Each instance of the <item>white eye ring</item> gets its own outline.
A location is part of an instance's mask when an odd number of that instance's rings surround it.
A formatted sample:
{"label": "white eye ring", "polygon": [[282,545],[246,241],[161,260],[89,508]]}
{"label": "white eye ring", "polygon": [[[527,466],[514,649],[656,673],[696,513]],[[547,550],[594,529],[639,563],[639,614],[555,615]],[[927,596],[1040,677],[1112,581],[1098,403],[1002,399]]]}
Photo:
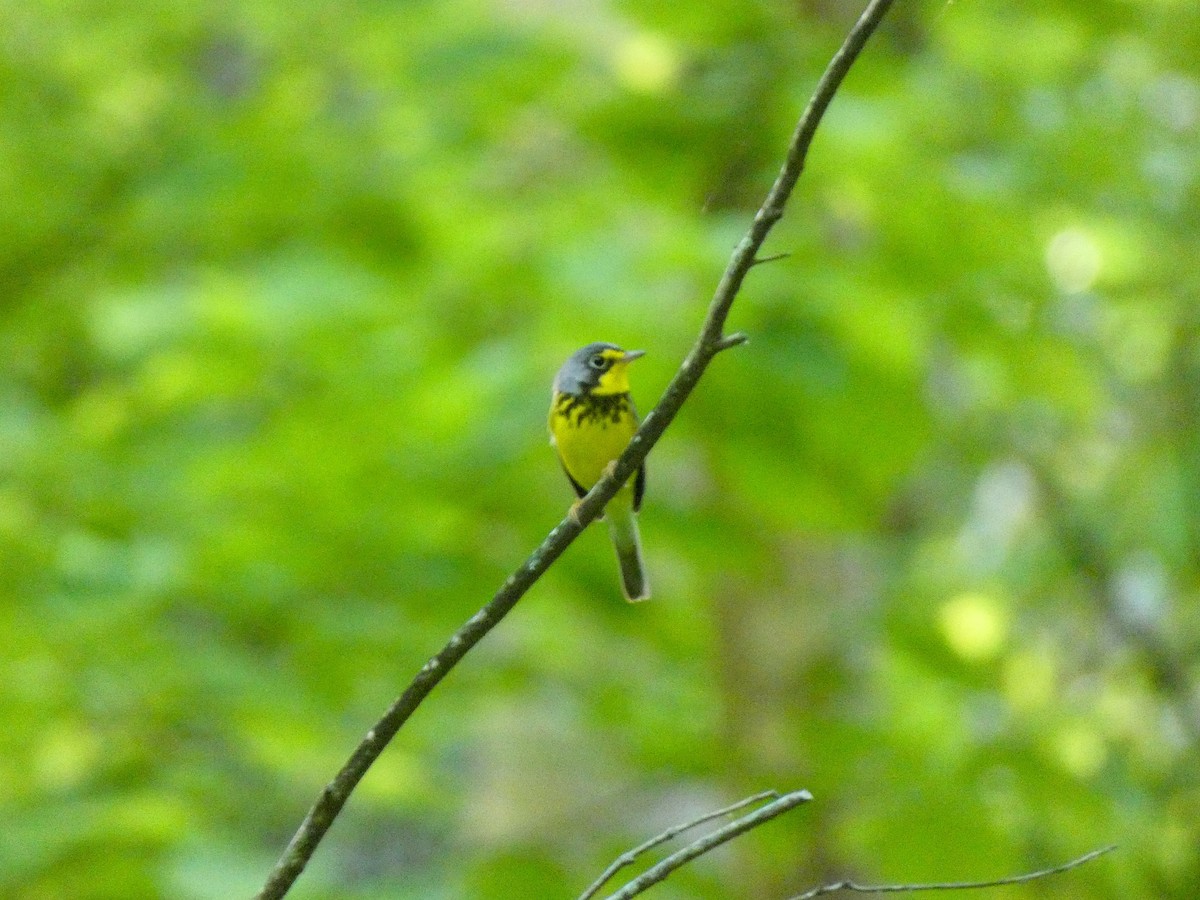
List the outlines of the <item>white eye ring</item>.
{"label": "white eye ring", "polygon": [[597,370],[604,370],[607,366],[607,360],[601,354],[595,354],[588,361],[589,366]]}

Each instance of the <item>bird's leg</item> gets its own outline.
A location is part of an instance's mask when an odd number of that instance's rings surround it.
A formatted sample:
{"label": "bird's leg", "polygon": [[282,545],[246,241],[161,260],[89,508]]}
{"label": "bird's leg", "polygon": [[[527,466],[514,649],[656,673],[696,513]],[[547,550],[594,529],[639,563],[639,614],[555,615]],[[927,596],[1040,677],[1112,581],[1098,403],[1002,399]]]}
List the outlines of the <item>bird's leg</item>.
{"label": "bird's leg", "polygon": [[[582,525],[579,515],[579,511],[583,498],[579,498],[574,501],[568,512],[569,518],[577,525]],[[605,467],[601,475],[602,478],[610,476],[615,472],[616,464],[617,460],[611,460]],[[602,514],[599,518],[603,518]]]}

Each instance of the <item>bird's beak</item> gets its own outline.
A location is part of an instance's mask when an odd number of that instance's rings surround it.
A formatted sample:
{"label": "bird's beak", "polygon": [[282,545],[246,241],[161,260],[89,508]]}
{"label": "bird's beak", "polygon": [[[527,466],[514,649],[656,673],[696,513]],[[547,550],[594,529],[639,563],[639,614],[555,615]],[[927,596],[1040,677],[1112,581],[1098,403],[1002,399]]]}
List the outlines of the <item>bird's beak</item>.
{"label": "bird's beak", "polygon": [[628,363],[633,361],[645,355],[646,351],[644,350],[635,350],[633,351],[625,351],[621,358],[621,362]]}

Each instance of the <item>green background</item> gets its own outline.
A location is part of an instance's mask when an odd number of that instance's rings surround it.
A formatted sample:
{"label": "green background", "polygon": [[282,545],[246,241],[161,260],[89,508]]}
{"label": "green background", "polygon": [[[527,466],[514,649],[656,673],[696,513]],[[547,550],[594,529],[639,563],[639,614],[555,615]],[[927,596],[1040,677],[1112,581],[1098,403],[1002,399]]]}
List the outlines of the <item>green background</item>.
{"label": "green background", "polygon": [[[650,351],[633,370],[635,398],[649,410],[693,339],[718,276],[775,174],[796,116],[861,5],[840,0],[311,2],[34,0],[0,5],[0,890],[10,898],[231,898],[252,895],[317,792],[408,679],[561,518],[572,496],[545,441],[549,381],[568,352],[595,339]],[[1200,80],[1200,7],[1192,0],[900,0],[833,104],[788,212],[765,250],[792,256],[753,271],[729,321],[751,341],[719,357],[652,456],[642,528],[655,600],[625,605],[603,528],[591,529],[432,697],[366,778],[293,894],[297,898],[573,898],[619,852],[671,824],[765,788],[810,788],[817,800],[677,874],[651,897],[778,900],[844,875],[868,882],[990,878],[1057,863],[1113,841],[1118,854],[1004,897],[1192,898],[1200,893]]]}

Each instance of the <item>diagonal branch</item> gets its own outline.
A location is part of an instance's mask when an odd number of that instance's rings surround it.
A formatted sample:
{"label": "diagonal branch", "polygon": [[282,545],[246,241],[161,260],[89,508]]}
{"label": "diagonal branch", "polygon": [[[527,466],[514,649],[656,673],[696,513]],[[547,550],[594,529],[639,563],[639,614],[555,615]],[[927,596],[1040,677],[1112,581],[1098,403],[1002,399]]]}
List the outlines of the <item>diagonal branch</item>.
{"label": "diagonal branch", "polygon": [[768,790],[746,798],[734,804],[706,814],[691,821],[673,826],[660,834],[621,854],[604,871],[580,896],[577,900],[591,900],[600,890],[620,869],[634,864],[641,855],[686,831],[713,820],[739,811],[745,808],[765,801],[778,799],[780,795],[775,790]]}
{"label": "diagonal branch", "polygon": [[850,881],[837,882],[817,887],[790,900],[810,900],[819,896],[840,891],[863,893],[910,893],[914,892],[980,889],[1025,883],[1072,870],[1116,849],[1116,845],[1111,845],[1090,852],[1061,865],[1015,876],[985,881],[948,882],[916,884],[876,885],[860,885]]}
{"label": "diagonal branch", "polygon": [[808,150],[823,115],[853,63],[894,0],[872,0],[827,67],[799,121],[788,148],[784,164],[744,239],[738,244],[712,298],[700,335],[654,409],[650,412],[611,472],[593,487],[570,515],[564,518],[498,590],[492,600],[471,617],[423,667],[362,740],[343,767],[319,795],[256,897],[260,900],[278,900],[288,893],[360,780],[402,726],[444,677],[490,630],[496,626],[604,507],[642,462],[680,410],[715,355],[737,342],[723,336],[727,315],[770,230],[779,219],[804,166]]}
{"label": "diagonal branch", "polygon": [[697,840],[667,857],[609,896],[604,900],[628,900],[667,878],[675,870],[722,844],[812,799],[812,795],[805,789],[786,794],[748,814]]}

